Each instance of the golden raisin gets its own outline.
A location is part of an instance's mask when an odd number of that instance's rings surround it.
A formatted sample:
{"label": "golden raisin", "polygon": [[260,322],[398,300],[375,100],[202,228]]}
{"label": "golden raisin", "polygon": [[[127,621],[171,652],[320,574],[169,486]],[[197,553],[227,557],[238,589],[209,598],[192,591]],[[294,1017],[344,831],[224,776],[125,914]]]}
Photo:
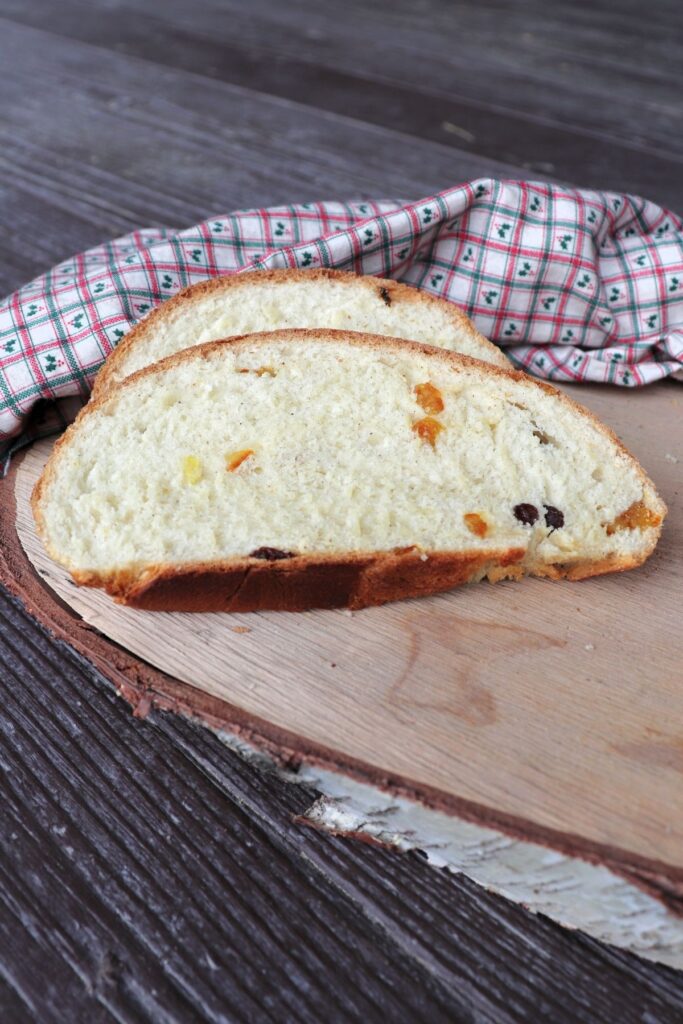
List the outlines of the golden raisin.
{"label": "golden raisin", "polygon": [[607,526],[606,531],[609,536],[620,530],[644,529],[658,526],[661,522],[661,517],[648,508],[642,500],[634,502],[611,523]]}
{"label": "golden raisin", "polygon": [[245,461],[254,454],[254,449],[244,449],[233,452],[226,456],[226,468],[228,472],[233,472]]}
{"label": "golden raisin", "polygon": [[432,417],[426,417],[421,420],[415,422],[412,427],[413,431],[424,441],[429,443],[435,449],[437,435],[444,429],[442,424]]}
{"label": "golden raisin", "polygon": [[183,458],[182,467],[183,479],[184,483],[194,485],[201,481],[203,474],[203,469],[201,461],[195,455],[188,455]]}
{"label": "golden raisin", "polygon": [[485,537],[488,532],[488,525],[482,516],[476,513],[470,513],[463,516],[466,525],[470,532],[479,537]]}
{"label": "golden raisin", "polygon": [[444,407],[444,402],[440,391],[430,382],[416,385],[414,389],[417,403],[425,412],[432,414],[443,412]]}
{"label": "golden raisin", "polygon": [[251,373],[255,373],[259,377],[266,375],[273,377],[276,377],[276,371],[272,366],[268,365],[254,369],[248,368],[239,368],[237,372],[242,374]]}

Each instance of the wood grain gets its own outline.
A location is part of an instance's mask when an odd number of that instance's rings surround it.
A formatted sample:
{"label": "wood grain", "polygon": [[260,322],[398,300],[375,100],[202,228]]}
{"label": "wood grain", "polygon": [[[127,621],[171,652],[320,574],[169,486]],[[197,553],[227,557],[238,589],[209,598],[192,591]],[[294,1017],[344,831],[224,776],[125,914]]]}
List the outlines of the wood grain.
{"label": "wood grain", "polygon": [[[532,5],[527,30],[519,31],[514,11],[496,10],[499,30],[483,51],[477,43],[491,31],[489,5],[450,7],[429,1],[418,7],[401,3],[389,31],[385,12],[352,2],[345,23],[310,1],[277,11],[270,3],[205,5],[191,11],[179,2],[113,3],[105,16],[80,0],[66,0],[47,14],[42,0],[16,0],[7,7],[11,18],[102,46],[116,26],[123,52],[238,85],[454,147],[517,166],[522,171],[555,176],[589,186],[632,189],[635,177],[639,182],[637,190],[674,204],[679,195],[665,185],[683,161],[679,137],[683,117],[669,76],[660,76],[654,56],[665,42],[675,46],[662,16],[635,32],[635,18],[612,19],[603,11],[584,6],[580,26],[569,4]],[[636,69],[604,60],[604,45],[618,42],[624,57],[637,54]],[[620,93],[620,104],[600,103],[607,86]],[[377,39],[382,39],[381,73],[377,68]],[[591,169],[587,176],[586,149],[590,148]],[[505,102],[508,90],[517,102]]]}
{"label": "wood grain", "polygon": [[49,560],[36,536],[28,503],[30,492],[50,448],[49,441],[29,452],[16,477],[17,527],[22,544],[43,579],[91,625],[160,670],[224,700],[248,717],[295,738],[293,743],[309,753],[324,751],[348,765],[365,765],[375,777],[399,780],[420,792],[444,794],[454,807],[464,803],[487,809],[496,821],[518,820],[647,862],[675,869],[683,880],[683,800],[680,722],[683,718],[680,668],[683,645],[676,627],[683,522],[676,495],[683,444],[680,413],[683,399],[672,385],[631,394],[598,388],[582,388],[581,397],[622,435],[653,475],[672,511],[662,541],[651,561],[639,571],[572,584],[541,581],[469,587],[427,599],[395,603],[351,615],[343,610],[232,615],[148,613],[116,606],[102,592],[78,588]]}
{"label": "wood grain", "polygon": [[153,711],[146,719],[135,719],[104,678],[64,644],[59,644],[0,590],[0,716],[2,827],[0,831],[0,1009],[7,1024],[119,1021],[275,1022],[443,1022],[489,1024],[601,1024],[669,1024],[683,1017],[683,976],[564,930],[482,890],[463,877],[435,871],[416,855],[402,856],[305,829],[293,821],[316,796],[305,788],[249,766],[207,729],[176,716]]}
{"label": "wood grain", "polygon": [[3,102],[0,111],[0,166],[3,195],[0,223],[8,239],[7,267],[0,264],[0,292],[20,285],[26,277],[77,251],[140,226],[185,226],[211,215],[241,208],[341,197],[420,196],[476,175],[516,176],[520,170],[502,160],[474,156],[445,144],[427,142],[418,149],[406,134],[293,102],[285,96],[266,94],[67,39],[5,20],[0,9],[0,62],[4,71]]}

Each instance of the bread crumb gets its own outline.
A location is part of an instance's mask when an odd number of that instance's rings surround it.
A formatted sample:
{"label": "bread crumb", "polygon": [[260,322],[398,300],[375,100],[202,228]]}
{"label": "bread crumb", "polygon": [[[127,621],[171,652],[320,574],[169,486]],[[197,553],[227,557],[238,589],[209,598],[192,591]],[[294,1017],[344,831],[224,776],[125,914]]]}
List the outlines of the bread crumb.
{"label": "bread crumb", "polygon": [[594,650],[594,645],[591,643],[589,643],[585,645],[585,649],[586,651],[590,651]]}
{"label": "bread crumb", "polygon": [[234,632],[240,634],[247,634],[251,632],[251,628],[244,626],[235,626],[229,628]]}
{"label": "bread crumb", "polygon": [[665,453],[665,460],[673,464],[677,464],[679,460],[678,459],[677,457],[669,453]]}

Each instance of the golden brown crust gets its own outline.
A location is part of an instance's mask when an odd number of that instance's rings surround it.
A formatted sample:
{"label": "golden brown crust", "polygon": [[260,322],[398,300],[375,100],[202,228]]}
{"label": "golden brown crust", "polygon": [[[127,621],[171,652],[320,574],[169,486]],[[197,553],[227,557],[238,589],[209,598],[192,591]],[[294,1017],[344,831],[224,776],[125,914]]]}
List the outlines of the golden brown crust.
{"label": "golden brown crust", "polygon": [[[71,572],[78,585],[103,587],[119,602],[156,610],[248,610],[263,609],[300,610],[311,607],[364,606],[432,593],[485,577],[493,581],[530,575],[577,580],[636,567],[649,557],[661,533],[661,525],[649,531],[649,545],[638,554],[558,563],[521,564],[526,551],[519,548],[498,551],[430,552],[425,562],[415,551],[336,556],[307,555],[276,562],[242,559],[200,565],[147,567],[142,574],[132,571],[109,574]],[[667,509],[634,456],[592,413],[549,384],[529,377],[520,371],[505,370],[447,350],[383,336],[343,331],[291,329],[219,340],[182,350],[129,376],[114,389],[91,400],[56,444],[30,499],[38,530],[51,556],[59,560],[49,543],[44,530],[41,502],[58,463],[61,451],[84,420],[141,379],[162,373],[188,360],[219,358],[223,348],[250,348],[278,340],[290,343],[317,341],[328,343],[342,340],[347,344],[406,354],[406,347],[437,361],[459,368],[472,368],[484,375],[497,375],[549,393],[597,426],[631,462],[645,487],[650,487],[663,520]]]}
{"label": "golden brown crust", "polygon": [[426,557],[418,548],[401,552],[380,552],[369,555],[298,557],[273,563],[244,558],[230,565],[218,563],[181,567],[159,566],[147,568],[141,577],[130,571],[112,574],[74,573],[74,580],[80,585],[104,588],[119,603],[145,610],[195,612],[243,612],[259,610],[304,611],[313,608],[348,607],[355,610],[399,600],[431,595],[470,582],[486,579],[493,583],[506,579],[517,580],[529,575],[553,579],[582,580],[596,575],[627,570],[640,563],[640,559],[609,559],[529,566],[523,564],[525,548],[511,548],[499,551],[433,552]]}
{"label": "golden brown crust", "polygon": [[219,562],[181,567],[159,566],[147,568],[141,577],[131,571],[112,574],[76,573],[73,578],[81,585],[102,587],[120,603],[149,610],[202,611],[302,610],[346,606],[356,609],[402,599],[429,595],[486,576],[489,571],[504,574],[525,556],[525,548],[513,548],[497,551],[433,552],[426,556],[417,546],[407,550],[352,555],[302,556],[271,562],[253,558],[239,559],[227,565]]}
{"label": "golden brown crust", "polygon": [[101,367],[93,386],[93,397],[100,397],[106,390],[117,385],[116,372],[130,348],[147,338],[159,325],[172,318],[178,307],[216,293],[229,294],[238,288],[302,281],[332,280],[355,287],[361,286],[377,292],[381,299],[384,292],[391,303],[396,302],[437,306],[448,315],[456,328],[467,332],[473,341],[482,347],[482,357],[503,368],[511,368],[511,364],[500,349],[479,332],[473,323],[459,307],[451,302],[397,281],[328,268],[319,268],[310,270],[259,270],[221,276],[187,287],[157,307],[131,329]]}

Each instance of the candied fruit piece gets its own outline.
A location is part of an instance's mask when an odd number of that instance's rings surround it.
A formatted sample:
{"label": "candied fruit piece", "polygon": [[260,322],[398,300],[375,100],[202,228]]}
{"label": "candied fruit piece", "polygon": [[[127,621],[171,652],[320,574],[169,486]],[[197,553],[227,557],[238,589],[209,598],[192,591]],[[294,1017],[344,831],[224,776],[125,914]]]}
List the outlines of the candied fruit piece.
{"label": "candied fruit piece", "polygon": [[442,412],[444,408],[443,398],[439,389],[429,382],[416,385],[414,389],[417,403],[425,412],[432,414]]}
{"label": "candied fruit piece", "polygon": [[183,483],[194,485],[201,481],[203,474],[203,467],[199,458],[193,455],[188,455],[183,458],[182,465]]}
{"label": "candied fruit piece", "polygon": [[620,530],[644,529],[658,526],[661,522],[661,517],[646,506],[642,499],[634,502],[623,512],[618,516],[606,527],[606,531],[609,536]]}
{"label": "candied fruit piece", "polygon": [[432,417],[426,417],[413,423],[412,429],[422,440],[430,444],[432,448],[435,448],[437,435],[444,429],[442,424]]}
{"label": "candied fruit piece", "polygon": [[249,368],[239,368],[236,372],[243,374],[253,373],[260,377],[266,375],[273,377],[277,375],[276,371],[271,365],[265,365],[255,369]]}
{"label": "candied fruit piece", "polygon": [[538,509],[533,504],[527,503],[521,503],[514,506],[513,513],[516,519],[524,525],[532,526],[536,523],[539,517]]}
{"label": "candied fruit piece", "polygon": [[244,449],[233,452],[226,456],[226,469],[230,472],[234,472],[244,462],[251,456],[255,454],[253,449]]}
{"label": "candied fruit piece", "polygon": [[486,536],[489,528],[487,523],[483,517],[476,513],[468,513],[463,516],[466,525],[469,531],[475,535],[482,538]]}

